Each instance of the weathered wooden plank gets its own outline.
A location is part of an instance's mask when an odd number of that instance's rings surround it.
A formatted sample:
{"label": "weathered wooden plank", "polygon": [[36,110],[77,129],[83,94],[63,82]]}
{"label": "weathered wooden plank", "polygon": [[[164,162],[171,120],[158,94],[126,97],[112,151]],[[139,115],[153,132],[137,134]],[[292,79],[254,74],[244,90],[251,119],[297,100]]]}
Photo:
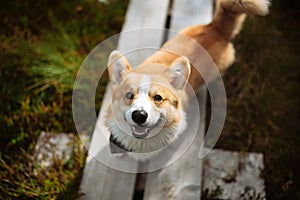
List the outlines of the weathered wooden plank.
{"label": "weathered wooden plank", "polygon": [[[80,188],[80,192],[84,194],[80,199],[89,200],[98,200],[132,199],[135,184],[136,174],[121,172],[110,168],[101,163],[96,157],[99,157],[102,151],[108,151],[108,136],[107,141],[103,141],[103,133],[109,135],[107,129],[103,123],[106,111],[111,101],[111,90],[109,84],[108,86],[102,104],[98,119],[92,138],[88,155],[85,166],[82,180]],[[156,27],[161,28],[164,26],[166,17],[167,16],[168,0],[153,0],[149,1],[131,0],[127,10],[126,17],[122,32],[141,27]],[[152,32],[142,31],[134,31],[135,35],[125,34],[121,34],[118,43],[118,50],[124,53],[128,51],[149,45],[149,46],[159,48],[163,37],[163,32],[154,36]],[[134,56],[130,55],[129,61],[134,63],[133,65],[141,61],[141,57],[135,54]]]}
{"label": "weathered wooden plank", "polygon": [[[146,182],[144,198],[146,200],[167,199],[182,200],[180,199],[191,200],[200,199],[201,195],[202,160],[198,158],[199,149],[204,136],[205,113],[206,93],[205,87],[198,90],[198,99],[201,116],[199,122],[199,127],[197,135],[191,146],[183,156],[171,165],[161,170],[155,172],[149,173]],[[212,5],[210,1],[204,0],[175,0],[173,8],[170,28],[174,30],[179,30],[189,25],[208,23],[212,16]]]}
{"label": "weathered wooden plank", "polygon": [[[161,46],[163,38],[164,30],[161,28],[164,28],[166,21],[168,8],[169,4],[169,0],[149,0],[145,1],[137,0],[131,0],[131,3],[128,9],[125,22],[123,31],[130,31],[120,35],[119,50],[124,54],[126,54],[126,57],[129,61],[132,66],[136,66],[149,56]],[[152,47],[154,50],[146,52],[144,47]],[[133,51],[135,53],[129,53]]]}
{"label": "weathered wooden plank", "polygon": [[127,173],[118,171],[104,165],[97,159],[98,155],[93,155],[97,152],[101,153],[104,149],[108,150],[107,141],[103,141],[103,136],[99,135],[103,133],[108,133],[107,129],[103,124],[104,117],[108,106],[111,101],[111,93],[110,86],[108,86],[106,94],[105,94],[101,108],[102,108],[93,135],[89,151],[89,154],[86,160],[83,176],[80,188],[80,193],[85,194],[80,198],[83,200],[94,200],[119,199],[121,195],[123,199],[132,199],[133,194],[136,175],[131,173]]}
{"label": "weathered wooden plank", "polygon": [[172,15],[171,28],[178,31],[179,30],[189,25],[205,24],[209,23],[212,19],[212,15],[213,11],[212,1],[208,0],[175,0],[174,3]]}
{"label": "weathered wooden plank", "polygon": [[[171,165],[161,170],[149,173],[146,180],[145,192],[144,199],[147,200],[166,199],[179,200],[183,199],[187,200],[191,200],[200,199],[201,193],[201,185],[202,163],[198,158],[199,148],[203,138],[204,122],[205,117],[206,116],[202,115],[199,121],[199,131],[192,144],[186,152],[176,161]],[[205,88],[201,88],[198,95],[198,101],[201,102],[206,102]],[[200,106],[201,113],[205,113],[205,104],[201,103]],[[188,131],[193,131],[188,128],[187,132]],[[192,110],[189,112],[193,112]]]}
{"label": "weathered wooden plank", "polygon": [[204,196],[208,198],[212,197],[219,199],[233,200],[244,199],[265,199],[265,188],[264,181],[261,177],[261,173],[264,167],[263,160],[263,154],[259,153],[242,153],[217,149],[213,149],[208,156],[204,158],[203,179],[203,184]]}

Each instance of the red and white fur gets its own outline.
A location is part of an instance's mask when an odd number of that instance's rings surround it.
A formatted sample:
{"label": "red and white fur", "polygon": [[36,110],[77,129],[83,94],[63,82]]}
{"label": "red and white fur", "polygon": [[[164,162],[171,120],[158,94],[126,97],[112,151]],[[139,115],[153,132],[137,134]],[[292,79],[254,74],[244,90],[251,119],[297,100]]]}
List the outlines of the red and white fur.
{"label": "red and white fur", "polygon": [[[112,138],[127,150],[134,152],[151,152],[159,149],[173,142],[185,129],[187,124],[186,119],[186,107],[189,100],[189,96],[186,92],[186,88],[187,82],[195,90],[204,83],[203,76],[200,75],[191,63],[199,62],[196,58],[196,50],[185,41],[182,36],[190,38],[200,44],[208,53],[222,74],[234,61],[234,50],[231,40],[237,35],[241,28],[244,20],[247,14],[256,15],[264,15],[268,13],[269,0],[218,0],[216,10],[212,22],[207,25],[198,25],[185,28],[176,36],[164,44],[162,48],[155,53],[136,68],[132,68],[125,57],[117,51],[112,52],[108,60],[108,70],[112,88],[112,103],[109,109],[106,118],[106,124],[109,128]],[[179,49],[184,56],[180,56],[171,52]],[[214,75],[210,74],[209,80],[214,80]]]}

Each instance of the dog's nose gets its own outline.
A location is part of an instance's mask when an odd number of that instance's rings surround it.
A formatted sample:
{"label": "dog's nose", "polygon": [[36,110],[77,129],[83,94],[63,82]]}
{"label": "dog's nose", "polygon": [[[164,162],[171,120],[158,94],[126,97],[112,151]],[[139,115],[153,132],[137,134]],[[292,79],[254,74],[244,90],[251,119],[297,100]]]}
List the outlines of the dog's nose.
{"label": "dog's nose", "polygon": [[142,123],[146,122],[148,116],[147,112],[146,112],[143,110],[137,110],[133,112],[132,115],[132,119],[135,123],[140,124],[144,124]]}

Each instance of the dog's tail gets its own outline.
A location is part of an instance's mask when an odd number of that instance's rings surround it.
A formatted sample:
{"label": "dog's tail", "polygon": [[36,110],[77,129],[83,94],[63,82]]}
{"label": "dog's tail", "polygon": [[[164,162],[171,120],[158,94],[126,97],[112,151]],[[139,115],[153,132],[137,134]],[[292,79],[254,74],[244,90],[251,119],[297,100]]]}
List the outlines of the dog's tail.
{"label": "dog's tail", "polygon": [[252,15],[259,15],[263,16],[269,13],[268,12],[269,0],[217,0],[217,4],[216,9],[212,23],[213,26],[218,29],[219,33],[220,31],[224,37],[229,40],[234,38],[239,32],[242,26],[244,20],[247,14]]}

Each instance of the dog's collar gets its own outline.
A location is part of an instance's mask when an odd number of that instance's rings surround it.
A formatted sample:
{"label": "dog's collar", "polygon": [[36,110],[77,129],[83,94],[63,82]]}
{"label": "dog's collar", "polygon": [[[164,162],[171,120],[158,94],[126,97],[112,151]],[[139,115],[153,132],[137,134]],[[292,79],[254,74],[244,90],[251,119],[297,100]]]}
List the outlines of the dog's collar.
{"label": "dog's collar", "polygon": [[110,150],[112,154],[121,153],[131,152],[131,150],[129,150],[115,138],[111,135],[110,136]]}

